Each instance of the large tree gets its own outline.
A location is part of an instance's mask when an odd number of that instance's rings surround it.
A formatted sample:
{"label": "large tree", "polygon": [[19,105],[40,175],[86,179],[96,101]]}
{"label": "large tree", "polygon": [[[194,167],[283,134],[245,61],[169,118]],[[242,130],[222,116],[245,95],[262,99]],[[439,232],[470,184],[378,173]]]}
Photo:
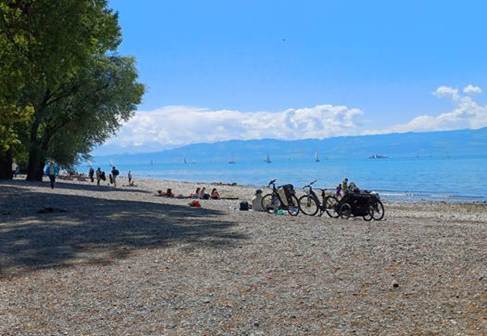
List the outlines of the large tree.
{"label": "large tree", "polygon": [[[0,79],[0,88],[9,86],[10,77],[21,83],[15,97],[15,105],[21,109],[26,108],[31,109],[32,113],[25,145],[29,152],[27,179],[38,180],[42,178],[42,169],[49,151],[49,144],[58,132],[64,132],[64,122],[56,125],[56,121],[68,119],[72,117],[72,109],[63,109],[58,107],[67,105],[86,88],[82,87],[83,79],[96,62],[116,51],[121,38],[117,14],[109,9],[105,0],[4,0],[0,2],[0,40],[3,45],[2,53],[11,61],[3,64],[5,76]],[[82,138],[86,134],[78,134]]]}
{"label": "large tree", "polygon": [[46,119],[42,132],[41,143],[41,150],[56,161],[65,165],[69,165],[77,160],[81,156],[86,157],[95,145],[103,143],[107,138],[113,135],[120,126],[122,122],[128,120],[132,115],[144,92],[144,86],[136,82],[137,74],[133,59],[129,57],[109,56],[104,56],[94,60],[91,65],[82,70],[75,83],[78,88],[76,93],[65,99],[60,100],[50,106],[49,111],[50,118]]}

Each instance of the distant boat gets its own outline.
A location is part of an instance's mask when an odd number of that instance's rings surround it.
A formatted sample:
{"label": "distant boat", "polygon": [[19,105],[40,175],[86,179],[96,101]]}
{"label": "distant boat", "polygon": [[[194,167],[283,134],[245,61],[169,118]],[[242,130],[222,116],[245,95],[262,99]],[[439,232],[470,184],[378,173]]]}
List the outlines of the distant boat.
{"label": "distant boat", "polygon": [[370,156],[369,155],[369,159],[386,159],[389,157],[382,155],[375,154]]}
{"label": "distant boat", "polygon": [[270,158],[269,154],[267,154],[266,159],[264,161],[267,163],[271,163],[272,162]]}
{"label": "distant boat", "polygon": [[319,154],[317,151],[315,154],[315,162],[320,162]]}
{"label": "distant boat", "polygon": [[183,161],[184,161],[184,164],[188,164],[187,159],[185,157]]}
{"label": "distant boat", "polygon": [[232,157],[228,162],[228,164],[236,164],[236,162],[234,158]]}

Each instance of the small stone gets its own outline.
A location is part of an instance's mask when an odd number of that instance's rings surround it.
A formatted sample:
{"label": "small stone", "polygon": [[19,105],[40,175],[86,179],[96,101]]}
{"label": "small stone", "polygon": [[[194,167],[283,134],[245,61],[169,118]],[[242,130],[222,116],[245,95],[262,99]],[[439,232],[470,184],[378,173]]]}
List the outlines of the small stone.
{"label": "small stone", "polygon": [[259,327],[260,323],[257,321],[256,320],[253,324],[255,327]]}
{"label": "small stone", "polygon": [[398,282],[395,280],[393,280],[391,284],[392,287],[394,288],[398,288],[399,286]]}

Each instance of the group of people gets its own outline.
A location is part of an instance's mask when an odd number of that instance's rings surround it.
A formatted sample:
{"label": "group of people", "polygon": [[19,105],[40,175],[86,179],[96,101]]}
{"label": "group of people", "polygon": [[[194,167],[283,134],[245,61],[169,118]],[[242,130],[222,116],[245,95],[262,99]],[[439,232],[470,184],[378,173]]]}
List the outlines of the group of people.
{"label": "group of people", "polygon": [[[103,172],[99,166],[96,171],[91,167],[90,167],[88,175],[91,182],[95,182],[94,181],[96,177],[97,185],[99,186],[101,182],[102,181],[106,181],[106,174],[104,170]],[[110,173],[109,176],[109,182],[115,187],[117,187],[117,178],[120,174],[119,170],[114,166],[113,165]],[[129,185],[134,185],[132,172],[129,170],[128,175],[128,177]]]}
{"label": "group of people", "polygon": [[348,178],[344,178],[344,179],[341,184],[339,184],[336,188],[336,197],[339,198],[343,197],[346,193],[351,192],[359,192],[360,190],[354,182],[349,183]]}
{"label": "group of people", "polygon": [[196,191],[188,196],[180,195],[176,196],[173,192],[171,188],[168,188],[165,193],[161,190],[158,190],[157,196],[160,196],[172,198],[180,198],[201,199],[212,199],[216,200],[221,198],[219,193],[216,188],[212,189],[211,193],[207,193],[206,191],[206,187],[197,187]]}
{"label": "group of people", "polygon": [[211,192],[211,193],[208,194],[206,191],[206,187],[201,187],[203,188],[197,187],[196,191],[192,194],[191,193],[191,198],[200,199],[220,199],[220,197],[219,193],[216,188],[213,188]]}

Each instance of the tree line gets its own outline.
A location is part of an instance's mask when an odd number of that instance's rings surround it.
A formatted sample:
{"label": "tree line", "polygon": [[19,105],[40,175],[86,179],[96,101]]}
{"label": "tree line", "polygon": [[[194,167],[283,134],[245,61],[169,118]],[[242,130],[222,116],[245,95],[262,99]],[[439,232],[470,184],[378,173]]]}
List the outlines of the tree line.
{"label": "tree line", "polygon": [[0,178],[11,178],[13,160],[26,170],[27,180],[41,180],[46,160],[51,159],[66,167],[70,167],[89,156],[90,151],[115,133],[122,123],[132,116],[144,93],[144,87],[138,80],[134,57],[120,56],[117,51],[122,39],[117,13],[109,8],[106,0],[0,0]]}

